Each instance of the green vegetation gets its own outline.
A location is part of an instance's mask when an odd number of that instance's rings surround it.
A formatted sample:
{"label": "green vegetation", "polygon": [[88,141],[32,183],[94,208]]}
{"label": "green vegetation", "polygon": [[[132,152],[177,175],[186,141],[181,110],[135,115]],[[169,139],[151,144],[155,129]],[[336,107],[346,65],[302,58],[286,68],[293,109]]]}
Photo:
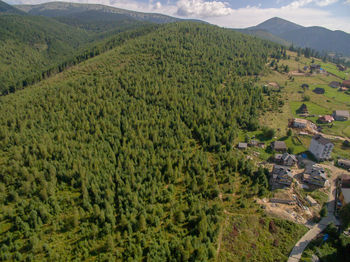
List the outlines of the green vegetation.
{"label": "green vegetation", "polygon": [[[342,261],[348,261],[348,255],[350,251],[350,237],[343,234],[339,234],[337,228],[332,224],[330,224],[323,233],[323,234],[314,240],[309,244],[304,252],[300,261],[305,262],[309,262],[313,261],[312,259],[312,255],[316,255],[321,261],[329,262]],[[324,242],[323,237],[326,233],[328,235],[328,239]]]}
{"label": "green vegetation", "polygon": [[260,212],[243,215],[238,215],[230,218],[225,229],[223,239],[224,239],[219,260],[220,261],[286,261],[290,252],[296,241],[298,239],[308,231],[306,227],[284,220],[267,217],[259,213]]}
{"label": "green vegetation", "polygon": [[[232,202],[228,199],[220,200],[221,190],[233,191],[237,181],[244,181],[242,192],[250,193],[244,198],[267,194],[267,179],[264,170],[258,170],[238,152],[231,149],[240,129],[252,129],[265,105],[261,88],[256,86],[256,76],[264,70],[269,56],[280,55],[281,48],[268,42],[258,40],[227,30],[207,25],[188,23],[160,26],[149,33],[123,42],[116,48],[28,88],[0,98],[0,198],[1,260],[57,260],[63,256],[67,260],[151,260],[203,261],[215,259],[217,242],[226,205]],[[294,230],[291,223],[278,224],[280,239],[289,238],[279,253],[281,257],[287,255],[298,231],[292,237],[286,234]],[[244,208],[245,202],[242,198],[238,204]]]}

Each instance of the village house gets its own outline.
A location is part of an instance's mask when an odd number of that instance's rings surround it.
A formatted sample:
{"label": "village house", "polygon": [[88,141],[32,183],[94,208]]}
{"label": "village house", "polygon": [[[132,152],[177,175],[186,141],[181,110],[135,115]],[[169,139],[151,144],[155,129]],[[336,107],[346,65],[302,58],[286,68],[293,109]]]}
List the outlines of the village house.
{"label": "village house", "polygon": [[240,142],[238,145],[238,149],[244,150],[247,149],[248,145],[247,143]]}
{"label": "village house", "polygon": [[298,114],[308,114],[309,113],[308,110],[307,105],[303,103],[297,111]]}
{"label": "village house", "polygon": [[287,147],[284,141],[275,141],[271,143],[271,147],[273,151],[274,150],[280,152],[285,152],[287,151]]}
{"label": "village house", "polygon": [[333,118],[337,121],[345,121],[349,120],[349,111],[345,110],[335,110],[333,113]]}
{"label": "village house", "polygon": [[313,165],[314,166],[308,166],[305,170],[303,176],[303,181],[307,183],[322,187],[324,187],[326,182],[327,182],[327,178],[325,172],[325,170],[321,167]]}
{"label": "village house", "polygon": [[346,159],[339,159],[337,162],[337,164],[338,166],[350,171],[350,160]]}
{"label": "village house", "polygon": [[344,65],[338,64],[337,67],[339,71],[345,71],[347,69]]}
{"label": "village house", "polygon": [[318,204],[316,200],[311,197],[309,194],[306,198],[307,202],[311,205],[309,206],[316,206]]}
{"label": "village house", "polygon": [[317,94],[324,94],[325,93],[325,89],[323,88],[318,87],[314,89],[313,92]]}
{"label": "village house", "polygon": [[293,166],[298,162],[297,158],[293,155],[288,153],[283,153],[285,154],[276,154],[274,158],[275,163],[280,165],[287,166]]}
{"label": "village house", "polygon": [[329,86],[333,88],[339,88],[340,86],[340,82],[334,81],[333,81],[329,83]]}
{"label": "village house", "polygon": [[253,147],[259,146],[258,145],[258,141],[256,140],[251,140],[248,145],[248,146]]}
{"label": "village house", "polygon": [[334,144],[328,139],[327,139],[320,135],[315,135],[312,139],[309,148],[309,150],[314,156],[318,161],[323,161],[329,159],[330,159],[332,150],[333,150],[334,146]]}
{"label": "village house", "polygon": [[278,188],[287,186],[289,188],[293,181],[293,176],[289,167],[282,166],[278,165],[275,165],[273,169],[271,174],[271,178],[270,182],[273,188]]}
{"label": "village house", "polygon": [[259,142],[258,145],[258,147],[264,149],[265,147],[265,143],[263,142]]}
{"label": "village house", "polygon": [[350,88],[350,80],[344,80],[341,85],[343,87]]}
{"label": "village house", "polygon": [[338,91],[343,92],[345,92],[349,90],[349,88],[343,86],[339,88]]}
{"label": "village house", "polygon": [[293,121],[293,127],[296,128],[302,128],[302,129],[307,127],[307,125],[308,121],[305,119],[295,118]]}
{"label": "village house", "polygon": [[311,64],[310,67],[311,70],[320,70],[321,69],[321,65],[317,64]]}
{"label": "village house", "polygon": [[320,123],[324,123],[322,124],[329,123],[330,123],[334,121],[334,118],[332,116],[328,115],[323,115],[325,116],[321,116],[317,121]]}
{"label": "village house", "polygon": [[339,200],[340,200],[343,206],[349,203],[350,203],[350,176],[345,174],[344,173],[341,177],[341,188],[339,196]]}

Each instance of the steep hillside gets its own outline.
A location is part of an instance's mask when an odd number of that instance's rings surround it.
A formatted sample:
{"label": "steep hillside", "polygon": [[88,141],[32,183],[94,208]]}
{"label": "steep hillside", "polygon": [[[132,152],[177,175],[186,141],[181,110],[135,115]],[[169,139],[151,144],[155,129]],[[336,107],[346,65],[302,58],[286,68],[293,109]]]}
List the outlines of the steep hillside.
{"label": "steep hillside", "polygon": [[81,30],[73,28],[49,18],[17,15],[0,15],[0,88],[1,93],[16,90],[16,85],[33,75],[71,56],[82,45],[92,41],[92,36]]}
{"label": "steep hillside", "polygon": [[39,15],[51,17],[73,17],[78,18],[88,13],[94,13],[94,19],[96,19],[96,15],[102,21],[106,19],[111,21],[115,20],[119,20],[122,18],[126,18],[139,21],[155,23],[167,23],[179,21],[179,19],[164,15],[158,14],[153,14],[143,13],[121,9],[108,6],[93,4],[81,4],[75,3],[55,2],[46,3],[37,5],[21,5],[15,6],[18,8],[30,14],[35,15]]}
{"label": "steep hillside", "polygon": [[16,14],[24,14],[26,13],[18,9],[13,7],[2,1],[0,1],[0,15],[5,13]]}
{"label": "steep hillside", "polygon": [[231,147],[239,128],[255,129],[259,112],[265,107],[261,89],[255,86],[256,75],[263,71],[269,56],[282,52],[277,46],[232,31],[206,25],[182,23],[166,25],[149,34],[128,41],[123,45],[79,65],[34,86],[0,98],[0,232],[1,260],[62,260],[135,261],[201,261],[214,260],[223,209],[220,194],[222,186],[231,187],[238,176],[245,183],[244,198],[254,197],[250,187],[252,179],[266,181],[263,171],[256,175],[253,165]]}

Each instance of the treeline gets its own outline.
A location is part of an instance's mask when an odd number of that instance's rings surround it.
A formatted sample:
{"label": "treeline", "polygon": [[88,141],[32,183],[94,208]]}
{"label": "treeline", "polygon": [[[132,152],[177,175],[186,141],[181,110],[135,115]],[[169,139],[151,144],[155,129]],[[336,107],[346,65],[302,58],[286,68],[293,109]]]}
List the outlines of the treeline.
{"label": "treeline", "polygon": [[[74,260],[191,261],[215,261],[217,239],[223,210],[219,195],[223,185],[234,191],[235,173],[245,178],[247,190],[242,193],[242,198],[266,194],[267,184],[265,170],[257,169],[238,152],[233,149],[233,142],[241,128],[255,130],[258,126],[257,118],[265,106],[261,88],[255,86],[256,76],[264,70],[270,56],[281,52],[280,46],[213,26],[191,23],[182,23],[161,26],[153,32],[137,37],[68,71],[41,82],[37,85],[0,98],[0,225],[0,233],[1,259],[6,260]],[[123,39],[117,38],[115,43],[122,43]]]}

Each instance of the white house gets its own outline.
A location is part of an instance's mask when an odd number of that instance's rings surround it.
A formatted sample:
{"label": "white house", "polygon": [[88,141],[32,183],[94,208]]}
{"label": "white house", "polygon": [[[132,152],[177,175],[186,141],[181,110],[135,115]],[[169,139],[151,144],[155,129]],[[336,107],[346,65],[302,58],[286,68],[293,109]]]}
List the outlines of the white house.
{"label": "white house", "polygon": [[322,161],[330,159],[332,150],[333,150],[334,146],[334,144],[328,139],[327,139],[320,135],[317,135],[312,138],[309,150],[315,157],[318,161]]}

